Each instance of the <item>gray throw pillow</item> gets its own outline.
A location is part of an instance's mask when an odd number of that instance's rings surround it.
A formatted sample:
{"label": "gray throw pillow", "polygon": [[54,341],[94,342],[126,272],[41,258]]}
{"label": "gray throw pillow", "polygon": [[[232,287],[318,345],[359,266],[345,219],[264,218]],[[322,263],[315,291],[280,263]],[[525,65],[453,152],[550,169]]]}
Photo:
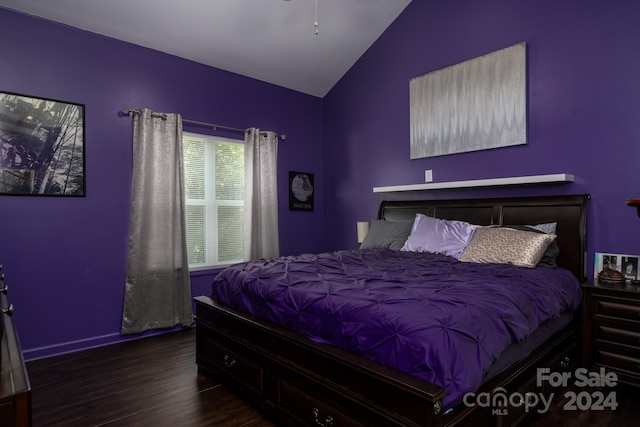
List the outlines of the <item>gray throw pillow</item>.
{"label": "gray throw pillow", "polygon": [[371,220],[369,230],[365,238],[360,247],[362,249],[384,248],[394,250],[400,250],[404,244],[411,232],[413,221],[403,221],[399,222],[379,220]]}

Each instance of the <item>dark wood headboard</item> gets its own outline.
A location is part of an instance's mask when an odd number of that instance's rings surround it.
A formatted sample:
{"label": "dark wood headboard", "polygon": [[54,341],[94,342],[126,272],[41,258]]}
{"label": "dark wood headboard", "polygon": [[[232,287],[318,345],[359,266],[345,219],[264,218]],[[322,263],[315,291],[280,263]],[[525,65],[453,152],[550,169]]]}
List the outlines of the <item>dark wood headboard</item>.
{"label": "dark wood headboard", "polygon": [[391,221],[412,221],[417,213],[443,219],[466,221],[478,225],[527,225],[552,222],[557,222],[557,240],[560,251],[557,261],[558,265],[571,271],[582,284],[587,279],[586,264],[586,223],[589,194],[574,195],[476,199],[444,200],[393,201],[383,201],[379,206],[378,218]]}

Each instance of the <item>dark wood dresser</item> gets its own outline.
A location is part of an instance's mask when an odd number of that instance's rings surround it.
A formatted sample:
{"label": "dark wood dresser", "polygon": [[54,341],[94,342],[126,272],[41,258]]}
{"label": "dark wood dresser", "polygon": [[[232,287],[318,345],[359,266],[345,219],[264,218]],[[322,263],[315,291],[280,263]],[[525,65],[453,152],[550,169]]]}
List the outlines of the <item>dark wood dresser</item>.
{"label": "dark wood dresser", "polygon": [[583,284],[582,325],[582,351],[583,365],[588,368],[598,368],[602,367],[617,374],[618,381],[640,387],[640,286],[623,283],[619,284],[606,284],[595,281]]}
{"label": "dark wood dresser", "polygon": [[22,427],[31,426],[31,389],[18,338],[12,317],[13,311],[13,306],[9,304],[8,291],[0,266],[0,368],[0,426],[5,427],[18,426]]}

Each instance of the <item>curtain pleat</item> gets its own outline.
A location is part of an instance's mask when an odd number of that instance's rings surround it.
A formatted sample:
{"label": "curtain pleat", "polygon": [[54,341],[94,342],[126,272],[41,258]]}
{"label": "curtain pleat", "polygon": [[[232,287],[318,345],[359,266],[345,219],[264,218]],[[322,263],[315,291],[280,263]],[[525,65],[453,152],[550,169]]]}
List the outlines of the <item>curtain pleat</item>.
{"label": "curtain pleat", "polygon": [[186,244],[185,205],[182,136],[182,120],[179,114],[158,114],[143,108],[134,118],[133,164],[129,240],[124,306],[121,333],[126,334],[139,333],[150,329],[171,328],[177,325],[188,326],[193,323],[190,280]]}
{"label": "curtain pleat", "polygon": [[245,217],[244,240],[244,256],[246,260],[265,258],[279,257],[277,170],[278,134],[251,128],[245,132]]}

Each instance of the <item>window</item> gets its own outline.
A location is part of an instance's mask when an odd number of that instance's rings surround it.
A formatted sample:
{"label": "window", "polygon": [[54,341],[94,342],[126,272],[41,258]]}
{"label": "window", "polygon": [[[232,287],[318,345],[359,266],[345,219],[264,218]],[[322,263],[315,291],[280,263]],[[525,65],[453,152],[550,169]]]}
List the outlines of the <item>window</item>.
{"label": "window", "polygon": [[243,255],[244,203],[244,141],[205,135],[194,134],[184,132],[183,137],[184,164],[186,199],[186,218],[188,261],[190,269],[201,269],[226,265],[242,261]]}

